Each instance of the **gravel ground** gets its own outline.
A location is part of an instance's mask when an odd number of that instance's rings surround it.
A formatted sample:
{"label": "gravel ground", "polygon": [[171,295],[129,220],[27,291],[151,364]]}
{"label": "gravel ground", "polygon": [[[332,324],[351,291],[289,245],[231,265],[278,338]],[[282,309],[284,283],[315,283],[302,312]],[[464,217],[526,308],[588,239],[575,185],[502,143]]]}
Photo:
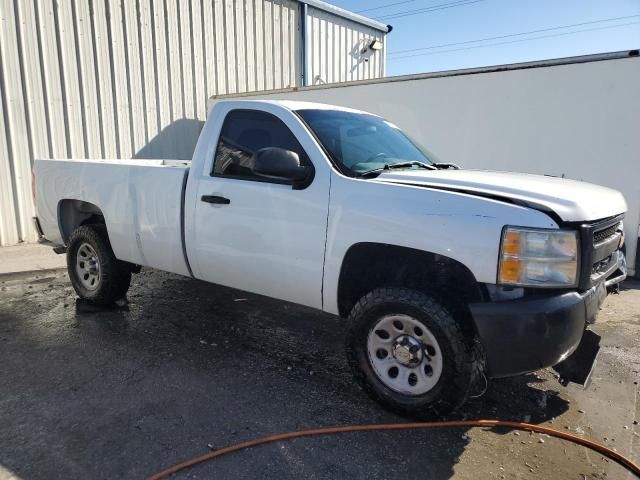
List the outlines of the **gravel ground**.
{"label": "gravel ground", "polygon": [[[98,309],[78,301],[63,270],[0,277],[0,478],[47,479],[142,478],[183,460],[217,448],[273,433],[325,426],[406,421],[381,409],[354,385],[343,352],[345,321],[305,308],[148,269],[134,277],[127,304],[114,309]],[[605,479],[631,478],[621,467],[586,449],[541,435],[520,432],[452,429],[349,434],[296,440],[233,454],[183,472],[175,478],[326,478],[426,478],[433,479],[522,478]],[[614,447],[636,461],[640,460],[640,412],[637,401],[640,366],[640,282],[628,282],[620,295],[610,296],[594,329],[605,338],[591,388],[585,391],[573,385],[563,388],[549,369],[517,378],[492,381],[485,395],[471,401],[451,418],[523,420],[577,433]]]}

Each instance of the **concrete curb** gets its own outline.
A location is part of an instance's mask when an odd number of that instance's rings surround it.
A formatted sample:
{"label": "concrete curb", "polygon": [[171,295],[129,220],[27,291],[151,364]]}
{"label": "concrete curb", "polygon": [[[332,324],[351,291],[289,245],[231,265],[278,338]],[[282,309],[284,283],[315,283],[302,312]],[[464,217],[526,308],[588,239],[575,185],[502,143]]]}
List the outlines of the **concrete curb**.
{"label": "concrete curb", "polygon": [[66,268],[66,256],[55,254],[51,247],[38,244],[18,244],[20,245],[0,247],[0,275],[14,274],[28,272],[37,272],[45,270],[53,270]]}

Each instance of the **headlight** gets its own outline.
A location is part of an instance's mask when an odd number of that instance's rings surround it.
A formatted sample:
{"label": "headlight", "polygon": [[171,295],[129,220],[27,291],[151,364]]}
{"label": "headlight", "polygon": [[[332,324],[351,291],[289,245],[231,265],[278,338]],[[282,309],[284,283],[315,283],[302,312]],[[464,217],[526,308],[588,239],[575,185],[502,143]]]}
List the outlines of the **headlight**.
{"label": "headlight", "polygon": [[578,273],[578,239],[576,231],[558,230],[541,230],[513,227],[507,227],[503,230],[500,253],[498,277],[498,283],[503,285],[537,287],[569,287],[577,285]]}

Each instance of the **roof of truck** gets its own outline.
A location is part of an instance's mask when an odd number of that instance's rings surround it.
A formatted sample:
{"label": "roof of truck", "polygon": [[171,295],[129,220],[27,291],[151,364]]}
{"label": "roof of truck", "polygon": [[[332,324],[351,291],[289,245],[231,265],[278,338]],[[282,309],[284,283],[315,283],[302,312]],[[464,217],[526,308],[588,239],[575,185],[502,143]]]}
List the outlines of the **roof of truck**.
{"label": "roof of truck", "polygon": [[341,106],[306,101],[284,100],[243,99],[228,99],[223,100],[218,100],[218,102],[241,102],[278,105],[292,111],[309,109],[322,110],[334,110],[358,113],[370,113],[359,110]]}

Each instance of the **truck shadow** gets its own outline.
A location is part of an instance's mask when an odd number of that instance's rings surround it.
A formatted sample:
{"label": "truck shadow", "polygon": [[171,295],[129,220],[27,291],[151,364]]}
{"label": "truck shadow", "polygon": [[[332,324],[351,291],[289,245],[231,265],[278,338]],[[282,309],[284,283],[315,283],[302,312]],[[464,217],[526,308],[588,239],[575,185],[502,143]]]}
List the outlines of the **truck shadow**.
{"label": "truck shadow", "polygon": [[[279,418],[280,431],[349,424],[407,422],[405,418],[385,411],[366,396],[354,382],[344,354],[344,340],[348,326],[344,320],[314,310],[227,288],[171,276],[160,279],[156,272],[143,272],[140,278],[151,296],[159,300],[141,302],[134,292],[130,301],[139,305],[142,315],[155,320],[156,333],[167,338],[181,337],[186,343],[204,348],[203,354],[215,365],[231,357],[236,364],[251,371],[246,381],[260,383],[259,377],[278,379],[270,386],[286,401],[285,419]],[[314,474],[328,468],[333,477],[366,478],[364,465],[386,473],[380,478],[448,478],[454,475],[454,467],[470,441],[465,428],[428,432],[373,433],[367,436],[367,448],[358,447],[342,438],[309,439],[307,448],[298,453],[298,461],[316,464]],[[494,419],[540,423],[553,419],[568,410],[570,404],[561,397],[554,385],[533,373],[513,378],[490,381],[483,395],[470,400],[458,411],[445,419]],[[243,410],[242,425],[261,422],[271,409],[264,405],[274,398],[266,394],[260,410]],[[401,459],[401,466],[391,473],[389,466],[392,458]],[[215,465],[202,466],[204,474],[217,472]],[[352,467],[335,467],[341,458],[352,463]],[[509,429],[493,429],[498,435],[513,434]],[[275,433],[264,429],[257,436]],[[318,445],[324,445],[318,457]],[[292,384],[295,394],[288,391]]]}
{"label": "truck shadow", "polygon": [[201,130],[205,122],[200,120],[189,118],[181,118],[173,122],[161,130],[156,136],[151,139],[139,150],[134,155],[134,159],[162,159],[191,160]]}
{"label": "truck shadow", "polygon": [[626,290],[640,290],[640,280],[633,278],[627,278],[620,286],[620,291],[623,292]]}

